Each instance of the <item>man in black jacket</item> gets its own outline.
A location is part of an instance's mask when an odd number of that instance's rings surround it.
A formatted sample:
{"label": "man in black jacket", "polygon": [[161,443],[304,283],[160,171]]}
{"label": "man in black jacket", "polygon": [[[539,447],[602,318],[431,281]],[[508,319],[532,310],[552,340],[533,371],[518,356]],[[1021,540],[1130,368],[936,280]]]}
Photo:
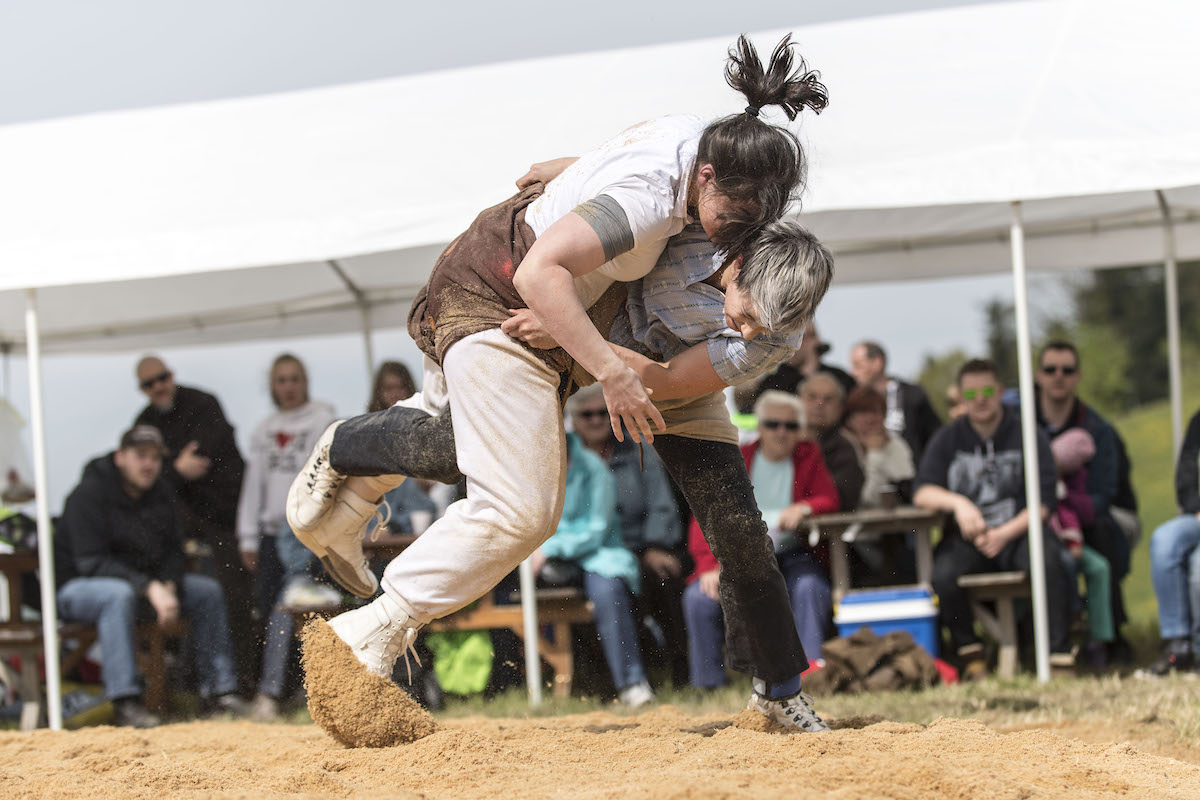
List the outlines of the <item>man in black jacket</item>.
{"label": "man in black jacket", "polygon": [[150,402],[136,417],[134,425],[150,425],[160,430],[167,446],[163,477],[177,495],[179,522],[185,537],[206,542],[212,548],[217,577],[221,584],[233,632],[239,677],[243,686],[253,685],[258,661],[253,647],[258,635],[253,619],[253,577],[243,566],[236,538],[236,515],[244,467],[232,430],[215,396],[191,387],[177,385],[172,372],[158,356],[145,356],[135,367],[139,386]]}
{"label": "man in black jacket", "polygon": [[185,558],[177,525],[172,490],[161,478],[165,442],[156,428],[138,425],[123,435],[117,451],[89,462],[78,485],[69,496],[54,540],[58,583],[57,601],[63,619],[93,622],[99,630],[106,695],[114,704],[117,724],[149,728],[160,721],[140,703],[141,688],[135,655],[135,624],[152,620],[169,629],[182,617],[190,620],[200,692],[214,710],[244,711],[243,702],[233,694],[237,687],[224,602],[217,582],[205,576],[185,574]]}
{"label": "man in black jacket", "polygon": [[887,374],[887,354],[878,342],[862,341],[851,350],[851,371],[860,386],[867,386],[879,392],[886,400],[885,428],[904,438],[912,451],[915,462],[919,463],[925,447],[942,423],[925,392],[920,386],[902,381]]}

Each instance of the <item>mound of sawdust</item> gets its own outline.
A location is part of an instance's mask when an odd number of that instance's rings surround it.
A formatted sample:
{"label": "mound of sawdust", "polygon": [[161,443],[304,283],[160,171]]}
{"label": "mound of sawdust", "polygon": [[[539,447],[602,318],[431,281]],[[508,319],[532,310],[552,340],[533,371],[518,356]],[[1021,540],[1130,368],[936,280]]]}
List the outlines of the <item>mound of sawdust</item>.
{"label": "mound of sawdust", "polygon": [[749,709],[744,709],[733,718],[733,727],[743,730],[765,733],[781,733],[786,734],[798,732],[796,729],[790,729],[756,711]]}
{"label": "mound of sawdust", "polygon": [[[939,719],[926,726],[888,721],[818,734],[773,735],[730,725],[730,715],[693,716],[664,707],[637,717],[605,713],[520,719],[453,719],[437,732],[399,749],[345,749],[309,725],[264,725],[245,722],[195,722],[142,731],[104,727],[70,731],[0,732],[0,797],[38,799],[113,797],[132,800],[314,797],[491,800],[497,797],[662,798],[916,798],[923,800],[1036,800],[1040,798],[1190,800],[1200,797],[1200,767],[1145,752],[1136,736],[1143,725],[1120,731],[1134,736],[1131,744],[1114,738],[1089,744],[1042,729],[1003,733],[969,720]],[[1122,721],[1088,721],[1092,734],[1121,725]],[[1200,750],[1189,750],[1200,764]]]}
{"label": "mound of sawdust", "polygon": [[393,683],[368,672],[356,658],[350,649],[324,620],[314,619],[305,624],[301,634],[302,657],[309,712],[316,723],[336,740],[350,747],[387,747],[415,740],[433,733],[437,728],[436,723],[411,697]]}

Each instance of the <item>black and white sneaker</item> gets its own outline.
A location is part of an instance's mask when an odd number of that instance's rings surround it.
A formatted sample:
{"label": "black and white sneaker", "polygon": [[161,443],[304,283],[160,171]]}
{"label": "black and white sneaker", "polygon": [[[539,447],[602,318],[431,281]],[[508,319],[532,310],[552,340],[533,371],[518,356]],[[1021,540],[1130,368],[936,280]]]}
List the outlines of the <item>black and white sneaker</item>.
{"label": "black and white sneaker", "polygon": [[785,727],[796,729],[806,732],[830,731],[829,727],[819,716],[812,707],[812,698],[802,692],[780,699],[773,699],[755,690],[750,697],[748,708],[761,714]]}
{"label": "black and white sneaker", "polygon": [[152,728],[162,724],[162,720],[146,708],[137,697],[128,697],[113,700],[114,716],[113,725],[143,729]]}
{"label": "black and white sneaker", "polygon": [[1194,658],[1187,640],[1181,641],[1172,640],[1165,643],[1163,654],[1153,663],[1146,668],[1135,673],[1135,677],[1142,678],[1162,678],[1174,673],[1188,673],[1194,669]]}

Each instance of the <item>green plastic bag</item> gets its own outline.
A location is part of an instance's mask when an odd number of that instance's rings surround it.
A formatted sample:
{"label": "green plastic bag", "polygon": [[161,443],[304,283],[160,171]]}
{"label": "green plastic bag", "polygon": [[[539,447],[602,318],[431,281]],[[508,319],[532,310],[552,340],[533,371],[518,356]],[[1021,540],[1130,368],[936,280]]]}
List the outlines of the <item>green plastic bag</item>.
{"label": "green plastic bag", "polygon": [[434,672],[443,690],[450,693],[464,695],[482,692],[487,685],[492,672],[494,653],[488,631],[448,631],[429,634],[425,642],[434,655]]}

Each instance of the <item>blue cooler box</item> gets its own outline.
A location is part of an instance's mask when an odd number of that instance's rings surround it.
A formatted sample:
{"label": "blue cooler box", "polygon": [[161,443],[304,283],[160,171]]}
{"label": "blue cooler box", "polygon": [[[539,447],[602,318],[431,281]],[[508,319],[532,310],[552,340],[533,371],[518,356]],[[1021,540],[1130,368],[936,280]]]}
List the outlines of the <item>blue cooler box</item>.
{"label": "blue cooler box", "polygon": [[938,652],[937,621],[937,608],[931,593],[925,587],[892,587],[892,588],[850,591],[842,599],[835,611],[834,620],[839,637],[847,637],[865,627],[880,636],[899,630],[907,631],[917,643],[935,658]]}

